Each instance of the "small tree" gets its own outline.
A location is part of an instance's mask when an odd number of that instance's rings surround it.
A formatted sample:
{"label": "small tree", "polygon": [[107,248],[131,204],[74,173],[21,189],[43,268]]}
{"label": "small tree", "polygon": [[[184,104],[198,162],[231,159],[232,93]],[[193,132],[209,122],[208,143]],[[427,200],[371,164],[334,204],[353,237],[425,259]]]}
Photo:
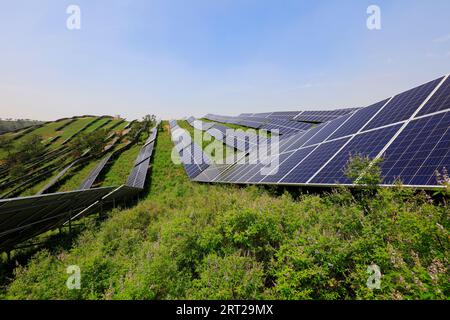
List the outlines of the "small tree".
{"label": "small tree", "polygon": [[32,158],[41,155],[45,150],[45,146],[44,146],[42,137],[39,135],[33,134],[28,138],[21,143],[18,147],[17,152],[23,155],[28,158]]}
{"label": "small tree", "polygon": [[353,192],[356,199],[360,202],[363,207],[365,212],[369,212],[369,199],[377,194],[379,185],[382,181],[380,165],[383,159],[371,159],[367,156],[358,154],[357,155],[351,156],[348,162],[345,170],[345,174],[352,182],[359,186]]}
{"label": "small tree", "polygon": [[376,189],[378,185],[382,183],[381,170],[380,166],[383,160],[382,158],[376,159],[371,159],[365,155],[356,154],[358,155],[351,156],[347,164],[345,171],[345,175],[355,184],[372,188]]}
{"label": "small tree", "polygon": [[0,136],[0,148],[1,148],[7,152],[9,154],[10,154],[13,148],[13,144],[11,139],[5,136]]}
{"label": "small tree", "polygon": [[107,131],[102,129],[89,133],[82,133],[77,137],[70,143],[70,147],[72,150],[72,155],[76,158],[80,157],[85,151],[89,150],[93,155],[98,154],[102,152],[106,145]]}

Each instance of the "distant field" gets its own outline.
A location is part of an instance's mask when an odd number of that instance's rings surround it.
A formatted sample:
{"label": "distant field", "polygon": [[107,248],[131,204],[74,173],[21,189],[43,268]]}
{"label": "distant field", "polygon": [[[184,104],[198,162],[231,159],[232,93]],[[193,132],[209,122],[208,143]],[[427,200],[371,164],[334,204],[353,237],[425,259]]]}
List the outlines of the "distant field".
{"label": "distant field", "polygon": [[0,120],[0,135],[8,132],[24,128],[43,123],[41,121],[29,120]]}
{"label": "distant field", "polygon": [[66,127],[61,135],[61,138],[53,145],[57,146],[60,145],[63,141],[70,137],[81,129],[86,125],[91,122],[95,120],[97,118],[91,117],[87,117],[85,118],[81,118],[70,124]]}
{"label": "distant field", "polygon": [[106,117],[99,120],[90,126],[86,129],[86,132],[92,132],[96,130],[101,127],[107,123],[111,121],[111,118]]}

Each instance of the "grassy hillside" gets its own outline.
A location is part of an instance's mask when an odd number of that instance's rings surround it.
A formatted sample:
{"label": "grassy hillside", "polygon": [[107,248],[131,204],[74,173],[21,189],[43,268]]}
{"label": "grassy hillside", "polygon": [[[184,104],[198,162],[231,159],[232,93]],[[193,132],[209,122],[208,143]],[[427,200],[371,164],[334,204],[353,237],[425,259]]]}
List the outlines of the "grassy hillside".
{"label": "grassy hillside", "polygon": [[[299,189],[281,189],[200,184],[189,182],[182,166],[174,165],[171,160],[172,144],[166,123],[158,136],[151,174],[151,186],[134,208],[114,210],[103,224],[89,224],[70,250],[39,251],[27,265],[17,267],[14,278],[5,292],[5,298],[80,299],[175,299],[179,298],[236,299],[260,298],[287,299],[405,299],[449,298],[450,294],[449,275],[450,223],[448,206],[443,202],[438,203],[425,194],[401,188],[375,190],[375,192],[351,192],[344,188],[329,193],[317,194],[301,193]],[[79,265],[82,277],[81,290],[68,290],[65,285],[67,277],[66,268],[70,265]],[[380,290],[369,289],[366,284],[370,275],[366,271],[371,264],[378,265],[382,274]]]}
{"label": "grassy hillside", "polygon": [[35,125],[41,124],[43,122],[39,121],[25,119],[11,120],[4,120],[0,119],[0,134],[20,129],[29,127]]}

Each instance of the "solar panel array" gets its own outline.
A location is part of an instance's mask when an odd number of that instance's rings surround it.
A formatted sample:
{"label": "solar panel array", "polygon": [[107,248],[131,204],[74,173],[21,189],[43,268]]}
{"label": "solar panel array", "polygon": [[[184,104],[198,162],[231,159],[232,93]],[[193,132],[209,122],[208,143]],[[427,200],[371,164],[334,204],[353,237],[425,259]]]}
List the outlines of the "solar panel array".
{"label": "solar panel array", "polygon": [[150,165],[151,157],[153,153],[155,141],[157,133],[157,127],[153,128],[150,135],[137,157],[133,168],[128,178],[126,185],[130,187],[143,189],[144,188],[149,166]]}
{"label": "solar panel array", "polygon": [[202,172],[208,168],[211,162],[207,155],[203,151],[196,143],[191,140],[189,133],[185,130],[180,128],[175,122],[170,126],[172,127],[171,131],[172,139],[179,154],[181,164],[183,164],[186,172],[190,179],[193,179],[197,176]]}
{"label": "solar panel array", "polygon": [[312,124],[293,120],[294,115],[298,114],[298,112],[276,112],[268,114],[257,114],[257,116],[250,115],[241,115],[237,117],[215,115],[211,114],[206,115],[205,118],[213,121],[238,125],[255,129],[260,129],[268,131],[272,131],[277,130],[281,134],[288,134],[304,130],[311,128]]}
{"label": "solar panel array", "polygon": [[79,159],[76,160],[72,162],[62,170],[46,185],[36,194],[38,195],[46,193],[51,187],[52,187],[75,165],[79,162]]}
{"label": "solar panel array", "polygon": [[352,112],[356,110],[355,108],[348,108],[346,109],[339,109],[327,111],[304,111],[299,113],[299,114],[293,119],[298,121],[315,122],[320,123],[330,121],[335,119]]}
{"label": "solar panel array", "polygon": [[0,250],[6,250],[12,248],[19,243],[52,229],[56,226],[61,225],[73,215],[87,207],[113,190],[115,188],[104,188],[43,195],[28,197],[0,200]]}
{"label": "solar panel array", "polygon": [[[212,164],[194,179],[195,181],[210,182],[295,185],[315,186],[350,185],[354,184],[345,176],[345,169],[352,156],[361,155],[384,160],[381,165],[383,184],[389,185],[400,179],[405,186],[428,188],[439,186],[436,177],[436,171],[441,172],[450,166],[450,79],[448,75],[363,108],[343,109],[331,111],[310,111],[300,112],[295,116],[296,120],[319,122],[316,126],[293,133],[280,140],[278,153],[264,158],[257,163],[236,163],[220,166]],[[238,117],[265,119],[278,118],[280,122],[293,116],[294,112],[273,112],[275,113],[242,114]],[[217,121],[226,122],[221,116],[207,115]],[[232,117],[225,117],[229,123]],[[223,128],[218,126],[217,130],[221,132]],[[247,156],[246,160],[250,160],[251,156]]]}
{"label": "solar panel array", "polygon": [[267,141],[267,138],[260,135],[255,131],[249,130],[235,130],[229,127],[224,126],[219,124],[214,124],[211,128],[206,131],[209,135],[213,136],[216,140],[220,141],[232,148],[236,149],[240,151],[247,151],[255,147],[259,144]]}
{"label": "solar panel array", "polygon": [[[129,198],[139,193],[143,188],[157,132],[157,125],[153,130],[135,162],[135,166],[128,179],[127,185],[123,185],[119,187],[107,187],[37,195],[33,196],[0,200],[0,251],[12,250],[17,245],[40,234],[66,224],[72,220],[99,209],[103,204],[125,198]],[[81,187],[85,188],[90,187],[103,166],[109,160],[107,155],[89,176]]]}
{"label": "solar panel array", "polygon": [[101,172],[110,159],[114,153],[110,153],[101,160],[98,164],[89,174],[81,184],[78,188],[77,190],[83,190],[90,189]]}

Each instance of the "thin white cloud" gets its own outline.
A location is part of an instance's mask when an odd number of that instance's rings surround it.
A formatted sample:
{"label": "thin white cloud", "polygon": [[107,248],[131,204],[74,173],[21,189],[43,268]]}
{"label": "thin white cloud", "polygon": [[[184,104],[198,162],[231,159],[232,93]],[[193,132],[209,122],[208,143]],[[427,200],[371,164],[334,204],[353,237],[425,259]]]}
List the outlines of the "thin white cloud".
{"label": "thin white cloud", "polygon": [[433,42],[440,43],[446,42],[450,41],[450,34],[446,34],[448,35],[441,36],[434,39]]}

